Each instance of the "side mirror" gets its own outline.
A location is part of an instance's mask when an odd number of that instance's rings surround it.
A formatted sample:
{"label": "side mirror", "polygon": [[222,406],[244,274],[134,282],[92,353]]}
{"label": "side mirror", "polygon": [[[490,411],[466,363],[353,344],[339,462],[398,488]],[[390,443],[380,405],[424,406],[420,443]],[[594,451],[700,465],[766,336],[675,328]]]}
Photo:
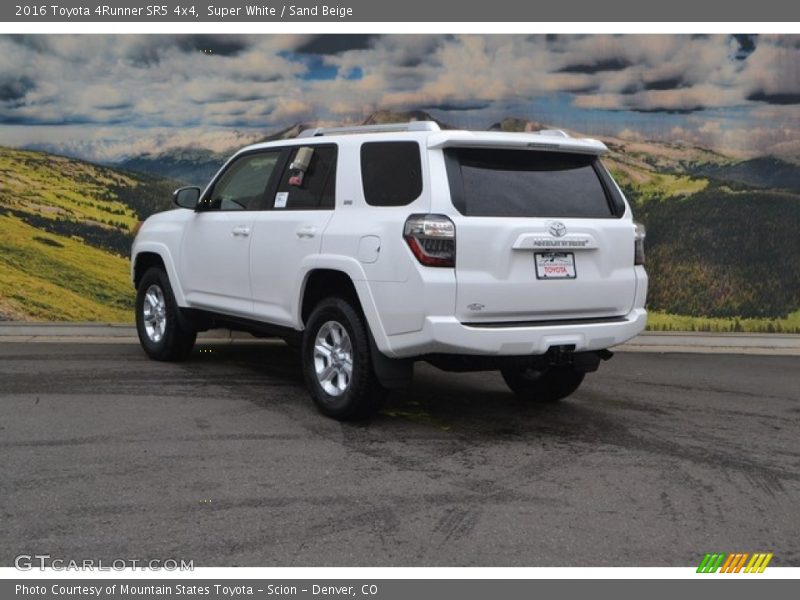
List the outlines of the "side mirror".
{"label": "side mirror", "polygon": [[179,207],[188,209],[195,210],[197,207],[201,192],[200,187],[189,186],[177,189],[173,194],[174,203]]}

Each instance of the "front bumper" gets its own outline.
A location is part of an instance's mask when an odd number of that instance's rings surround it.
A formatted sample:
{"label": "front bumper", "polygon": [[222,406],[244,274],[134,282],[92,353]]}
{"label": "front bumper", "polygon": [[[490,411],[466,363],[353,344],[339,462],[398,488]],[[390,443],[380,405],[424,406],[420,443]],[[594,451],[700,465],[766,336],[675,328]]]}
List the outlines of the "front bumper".
{"label": "front bumper", "polygon": [[537,324],[533,326],[487,327],[465,325],[453,317],[427,317],[421,330],[410,333],[388,336],[389,350],[386,354],[398,358],[402,358],[436,353],[496,356],[520,356],[545,354],[552,346],[573,346],[576,352],[600,350],[620,344],[636,336],[645,329],[647,314],[645,308],[636,308],[619,320],[600,322],[585,322],[570,324]]}

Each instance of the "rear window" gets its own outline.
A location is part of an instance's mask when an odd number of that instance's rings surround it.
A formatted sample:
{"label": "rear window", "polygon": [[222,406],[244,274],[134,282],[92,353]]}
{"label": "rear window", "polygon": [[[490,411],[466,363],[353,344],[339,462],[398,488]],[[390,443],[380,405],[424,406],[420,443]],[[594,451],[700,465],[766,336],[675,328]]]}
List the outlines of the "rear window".
{"label": "rear window", "polygon": [[558,217],[607,218],[615,216],[606,188],[601,178],[605,175],[596,156],[526,150],[453,148],[445,150],[448,176],[454,206],[465,216],[510,217]]}
{"label": "rear window", "polygon": [[406,206],[419,197],[423,187],[421,170],[420,148],[416,142],[368,142],[361,146],[361,167],[363,188],[366,202],[373,206]]}
{"label": "rear window", "polygon": [[[283,174],[279,184],[273,208],[284,208],[290,210],[333,209],[335,202],[335,191],[337,147],[332,145],[317,145],[308,147],[299,147],[291,150],[287,167]],[[292,169],[299,154],[304,148],[313,150],[308,166],[304,170]]]}

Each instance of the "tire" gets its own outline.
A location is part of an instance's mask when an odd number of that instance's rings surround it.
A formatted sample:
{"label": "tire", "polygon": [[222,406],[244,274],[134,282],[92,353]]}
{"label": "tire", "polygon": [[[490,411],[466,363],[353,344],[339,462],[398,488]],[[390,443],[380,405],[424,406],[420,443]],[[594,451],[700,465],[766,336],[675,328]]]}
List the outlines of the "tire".
{"label": "tire", "polygon": [[348,421],[364,419],[374,414],[380,408],[386,392],[377,379],[372,366],[368,331],[363,315],[347,301],[341,298],[329,298],[322,301],[314,308],[307,321],[303,336],[301,354],[302,365],[305,382],[318,409],[327,416],[342,421]]}
{"label": "tire", "polygon": [[572,367],[556,366],[543,371],[539,371],[528,368],[502,369],[501,373],[508,387],[519,397],[540,403],[553,403],[567,397],[577,390],[584,378],[585,373],[575,371]]}
{"label": "tire", "polygon": [[145,272],[138,286],[135,306],[137,332],[142,348],[150,358],[161,361],[181,361],[189,356],[195,343],[197,332],[188,319],[182,314],[175,300],[168,277],[161,267],[151,267]]}

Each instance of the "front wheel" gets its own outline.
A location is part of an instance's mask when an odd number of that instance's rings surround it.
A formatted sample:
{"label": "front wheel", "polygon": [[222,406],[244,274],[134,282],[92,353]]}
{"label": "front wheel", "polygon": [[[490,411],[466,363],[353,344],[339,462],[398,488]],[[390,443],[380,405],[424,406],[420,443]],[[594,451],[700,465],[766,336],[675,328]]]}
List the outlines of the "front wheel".
{"label": "front wheel", "polygon": [[329,298],[319,303],[308,318],[302,339],[302,358],[304,378],[311,395],[319,410],[324,414],[335,419],[344,421],[362,419],[371,415],[379,409],[385,393],[377,379],[372,367],[367,327],[363,317],[348,301],[340,298]]}
{"label": "front wheel", "polygon": [[537,402],[548,403],[556,402],[570,395],[577,390],[583,380],[585,373],[576,371],[570,366],[555,366],[542,370],[530,368],[512,368],[500,370],[503,378],[510,389],[517,395],[523,398]]}
{"label": "front wheel", "polygon": [[136,305],[136,326],[141,345],[148,356],[156,360],[167,361],[179,361],[188,357],[196,341],[196,330],[181,313],[175,299],[167,276],[162,268],[152,267],[144,273],[137,290]]}

